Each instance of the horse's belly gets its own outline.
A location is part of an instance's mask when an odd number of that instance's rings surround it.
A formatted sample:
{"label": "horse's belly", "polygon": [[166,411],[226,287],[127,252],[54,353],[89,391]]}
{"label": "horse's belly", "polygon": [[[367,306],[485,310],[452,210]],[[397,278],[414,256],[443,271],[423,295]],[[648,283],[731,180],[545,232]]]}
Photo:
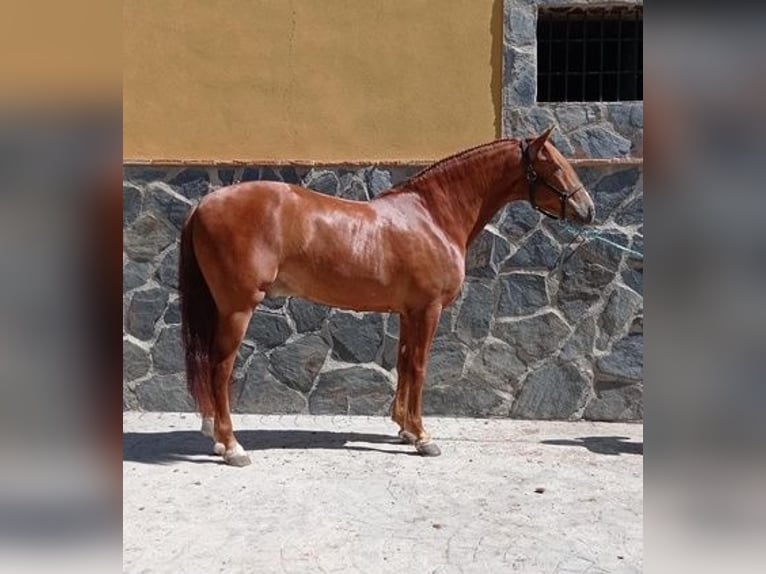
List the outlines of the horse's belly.
{"label": "horse's belly", "polygon": [[378,311],[385,312],[399,309],[402,289],[395,281],[362,273],[352,274],[335,272],[330,268],[319,270],[306,266],[302,268],[288,265],[282,268],[268,291],[269,297],[292,296],[304,298],[315,302],[334,307],[363,311]]}
{"label": "horse's belly", "polygon": [[452,265],[411,265],[393,258],[383,258],[373,261],[358,261],[350,258],[317,263],[317,259],[309,258],[287,262],[280,269],[276,279],[267,292],[269,296],[295,296],[333,307],[361,311],[396,312],[438,300],[447,305],[452,301],[462,285],[463,277],[462,260]]}

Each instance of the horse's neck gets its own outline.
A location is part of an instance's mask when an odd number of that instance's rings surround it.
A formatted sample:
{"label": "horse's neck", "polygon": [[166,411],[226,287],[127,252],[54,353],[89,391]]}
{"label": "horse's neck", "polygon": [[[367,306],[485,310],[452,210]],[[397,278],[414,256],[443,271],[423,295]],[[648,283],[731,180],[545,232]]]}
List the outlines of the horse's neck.
{"label": "horse's neck", "polygon": [[514,163],[520,160],[520,153],[517,147],[508,142],[499,142],[494,146],[489,146],[485,149],[477,150],[473,156],[466,158],[461,162],[459,157],[449,166],[437,171],[430,176],[426,173],[423,180],[414,182],[414,187],[423,197],[434,220],[456,244],[466,249],[483,228],[508,201],[515,198],[521,171],[513,168]]}

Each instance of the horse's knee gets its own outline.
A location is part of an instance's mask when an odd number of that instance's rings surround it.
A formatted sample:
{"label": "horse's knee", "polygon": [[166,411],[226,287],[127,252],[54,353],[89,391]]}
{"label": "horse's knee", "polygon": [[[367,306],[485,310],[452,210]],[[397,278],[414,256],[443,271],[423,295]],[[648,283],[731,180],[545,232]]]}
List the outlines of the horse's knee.
{"label": "horse's knee", "polygon": [[422,364],[417,364],[412,366],[412,374],[416,382],[422,381],[425,379],[426,371],[426,366]]}

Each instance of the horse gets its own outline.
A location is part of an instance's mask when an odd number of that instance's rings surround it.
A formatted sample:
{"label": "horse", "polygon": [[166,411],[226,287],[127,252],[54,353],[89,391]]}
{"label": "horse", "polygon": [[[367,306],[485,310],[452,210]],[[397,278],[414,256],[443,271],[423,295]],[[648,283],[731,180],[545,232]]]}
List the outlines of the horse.
{"label": "horse", "polygon": [[324,195],[296,185],[263,181],[236,183],[207,194],[191,212],[182,229],[179,268],[179,284],[188,389],[202,415],[202,433],[214,440],[214,452],[230,465],[243,467],[252,461],[234,436],[230,414],[229,386],[235,358],[255,308],[267,297],[291,296],[342,309],[400,314],[397,368],[398,381],[391,413],[403,442],[412,444],[422,456],[439,456],[440,449],[423,427],[422,395],[431,343],[442,311],[456,299],[464,282],[466,253],[473,240],[500,209],[511,201],[526,200],[545,215],[582,224],[594,222],[594,203],[569,162],[549,140],[553,126],[537,137],[496,140],[461,152],[441,160],[369,201],[353,201]]}

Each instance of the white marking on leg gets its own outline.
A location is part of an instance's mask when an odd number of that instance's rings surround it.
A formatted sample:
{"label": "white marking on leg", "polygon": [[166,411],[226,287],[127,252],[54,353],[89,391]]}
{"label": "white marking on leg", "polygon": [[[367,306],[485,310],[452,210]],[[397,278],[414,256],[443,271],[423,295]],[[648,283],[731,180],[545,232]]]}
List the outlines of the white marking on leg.
{"label": "white marking on leg", "polygon": [[236,443],[234,447],[226,450],[226,456],[229,457],[242,455],[246,455],[246,452],[242,446],[238,443]]}
{"label": "white marking on leg", "polygon": [[234,466],[241,467],[249,465],[251,461],[245,450],[238,442],[233,447],[227,450],[224,455],[224,461],[228,464]]}
{"label": "white marking on leg", "polygon": [[202,421],[201,432],[204,436],[206,436],[210,438],[214,438],[214,417],[204,417]]}
{"label": "white marking on leg", "polygon": [[224,456],[226,449],[224,444],[217,441],[214,445],[214,453],[220,456]]}

